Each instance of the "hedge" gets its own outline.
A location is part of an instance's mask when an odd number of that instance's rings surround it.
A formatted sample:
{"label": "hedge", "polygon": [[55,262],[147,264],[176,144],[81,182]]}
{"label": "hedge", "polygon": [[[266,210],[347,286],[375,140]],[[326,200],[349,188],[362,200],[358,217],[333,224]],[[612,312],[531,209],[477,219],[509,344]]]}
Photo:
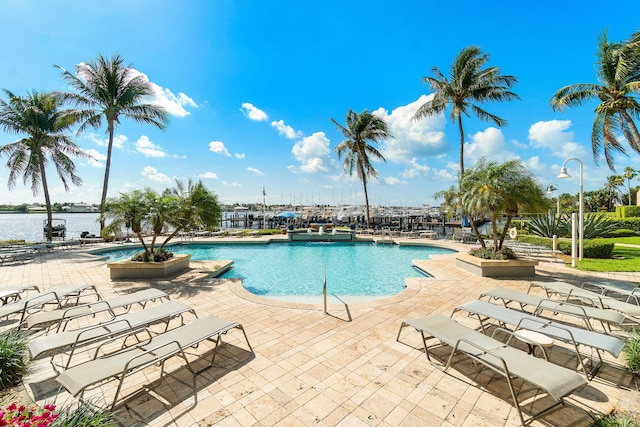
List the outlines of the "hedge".
{"label": "hedge", "polygon": [[[602,243],[592,240],[585,240],[583,254],[584,258],[589,258],[608,259],[612,258],[614,246],[614,243]],[[543,237],[526,235],[528,236],[519,236],[518,241],[551,248],[553,247],[553,239]],[[557,249],[567,255],[571,255],[571,242],[566,239],[558,239],[557,244]]]}
{"label": "hedge", "polygon": [[620,207],[616,207],[616,216],[620,218],[640,217],[640,207],[638,206],[618,206]]}

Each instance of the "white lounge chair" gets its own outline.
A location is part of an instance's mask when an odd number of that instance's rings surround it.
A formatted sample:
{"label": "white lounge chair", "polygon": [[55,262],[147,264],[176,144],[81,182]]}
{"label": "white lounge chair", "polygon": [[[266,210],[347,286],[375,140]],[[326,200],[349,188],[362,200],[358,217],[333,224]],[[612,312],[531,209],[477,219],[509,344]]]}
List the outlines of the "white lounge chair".
{"label": "white lounge chair", "polygon": [[632,302],[637,305],[640,305],[640,287],[637,283],[635,284],[604,280],[598,281],[588,281],[583,283],[581,287],[584,289],[594,289],[599,291],[602,295],[615,294],[626,296],[625,302]]}
{"label": "white lounge chair", "polygon": [[528,292],[537,287],[543,289],[548,296],[554,295],[560,295],[567,301],[577,300],[586,303],[602,308],[612,309],[620,312],[629,318],[634,322],[640,321],[640,306],[626,302],[575,286],[566,282],[557,281],[549,282],[535,281],[530,284]]}
{"label": "white lounge chair", "polygon": [[563,301],[553,300],[531,294],[523,293],[504,288],[494,288],[480,294],[480,299],[487,298],[490,302],[493,300],[498,300],[502,301],[504,305],[508,307],[513,303],[517,303],[521,311],[527,311],[526,306],[535,316],[544,316],[549,311],[552,315],[561,314],[566,315],[580,319],[585,322],[585,326],[590,330],[594,330],[594,321],[599,322],[602,326],[604,333],[613,333],[611,326],[613,325],[621,329],[626,318],[623,314],[615,310],[603,309],[597,307],[574,304]]}
{"label": "white lounge chair", "polygon": [[34,285],[21,285],[19,286],[4,286],[0,287],[0,301],[2,305],[6,304],[10,302],[14,302],[22,298],[22,294],[27,293],[30,291],[40,292],[38,286]]}
{"label": "white lounge chair", "polygon": [[[519,311],[495,305],[485,301],[474,300],[456,307],[452,312],[452,316],[458,311],[466,311],[469,315],[477,317],[485,332],[485,320],[490,319],[497,321],[501,325],[512,325],[514,330],[523,329],[535,331],[573,346],[578,361],[587,379],[591,379],[599,368],[602,362],[600,351],[605,351],[617,358],[626,344],[622,339],[612,336],[552,321]],[[588,347],[596,352],[597,362],[592,362],[592,369],[588,372],[579,350],[580,345]]]}
{"label": "white lounge chair", "polygon": [[20,317],[18,324],[21,325],[24,321],[27,315],[32,311],[36,311],[41,310],[46,304],[56,304],[58,308],[71,300],[76,299],[75,304],[78,304],[80,298],[86,296],[96,296],[98,301],[103,298],[99,294],[94,285],[66,286],[58,286],[42,292],[36,295],[11,303],[0,306],[0,318],[8,317],[19,313]]}
{"label": "white lounge chair", "polygon": [[57,332],[65,329],[67,324],[70,320],[103,312],[109,311],[112,317],[116,316],[116,309],[125,308],[127,313],[133,304],[139,304],[144,308],[148,302],[170,297],[166,293],[157,289],[150,288],[108,299],[100,300],[94,303],[83,304],[62,309],[36,312],[26,318],[26,326],[28,329],[53,323],[57,323]]}
{"label": "white lounge chair", "polygon": [[58,364],[66,369],[70,366],[74,354],[78,349],[97,342],[127,334],[153,324],[165,322],[165,330],[169,329],[169,321],[188,312],[197,317],[195,312],[191,307],[176,301],[170,301],[139,311],[131,312],[116,317],[110,320],[74,330],[66,331],[37,337],[29,341],[28,348],[32,359],[38,359],[51,355],[51,363],[57,372],[57,365],[53,360],[55,356],[65,351],[69,352],[66,362]]}
{"label": "white lounge chair", "polygon": [[[160,377],[162,377],[165,361],[174,356],[180,356],[186,364],[187,369],[194,374],[198,374],[214,364],[217,351],[221,343],[221,335],[226,333],[230,330],[236,328],[241,330],[251,352],[253,352],[244,329],[241,324],[214,317],[208,316],[171,330],[156,336],[149,335],[149,339],[138,344],[70,368],[61,373],[55,380],[74,396],[82,395],[89,386],[113,379],[118,379],[118,384],[111,407],[111,411],[115,406],[125,379],[129,375],[151,365],[160,364],[161,368]],[[185,353],[186,349],[196,346],[206,340],[216,343],[211,360],[205,367],[198,369],[193,368]]]}
{"label": "white lounge chair", "polygon": [[[411,326],[421,333],[425,351],[428,359],[435,366],[442,369],[431,360],[429,349],[428,340],[434,338],[444,344],[450,346],[452,350],[443,369],[445,372],[452,366],[454,354],[462,354],[487,367],[505,378],[521,422],[523,426],[560,404],[564,404],[563,398],[586,384],[585,380],[575,372],[560,366],[555,365],[544,359],[537,358],[463,325],[452,319],[439,315],[433,315],[425,317],[402,322],[397,338],[398,342],[404,327]],[[513,382],[514,376],[543,390],[554,400],[553,404],[534,414],[528,420],[524,418]]]}

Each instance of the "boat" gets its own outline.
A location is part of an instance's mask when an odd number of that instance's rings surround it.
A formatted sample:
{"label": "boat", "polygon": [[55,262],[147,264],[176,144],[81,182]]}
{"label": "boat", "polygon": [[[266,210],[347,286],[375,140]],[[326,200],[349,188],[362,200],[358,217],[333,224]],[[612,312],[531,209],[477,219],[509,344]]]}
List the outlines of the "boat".
{"label": "boat", "polygon": [[[66,219],[52,218],[51,229],[51,239],[60,239],[64,240],[66,233]],[[43,222],[43,230],[44,238],[47,239],[47,233],[48,223],[46,219]]]}

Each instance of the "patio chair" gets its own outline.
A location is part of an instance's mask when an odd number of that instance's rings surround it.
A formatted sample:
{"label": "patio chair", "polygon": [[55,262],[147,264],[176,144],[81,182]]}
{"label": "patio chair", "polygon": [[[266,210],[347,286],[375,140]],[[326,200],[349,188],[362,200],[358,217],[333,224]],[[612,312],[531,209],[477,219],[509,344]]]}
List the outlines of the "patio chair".
{"label": "patio chair", "polygon": [[586,328],[590,330],[595,330],[593,326],[594,320],[601,324],[604,333],[613,333],[611,326],[614,325],[621,329],[626,318],[622,313],[613,310],[603,309],[597,307],[574,304],[562,301],[552,300],[532,294],[523,293],[504,288],[494,288],[480,294],[480,299],[487,298],[490,303],[493,300],[501,300],[505,307],[510,307],[510,303],[517,303],[520,311],[527,311],[525,307],[529,307],[531,314],[538,316],[543,316],[545,312],[550,312],[554,315],[561,314],[577,318],[584,321]]}
{"label": "patio chair", "polygon": [[555,295],[561,296],[567,301],[578,301],[583,304],[589,304],[597,307],[610,309],[618,311],[629,318],[632,322],[637,323],[640,319],[640,306],[626,302],[572,285],[566,282],[557,281],[549,282],[535,281],[530,284],[528,294],[532,288],[537,287],[543,289],[548,296]]}
{"label": "patio chair", "polygon": [[165,322],[165,332],[169,327],[169,322],[178,316],[182,317],[184,313],[191,312],[196,318],[197,316],[193,308],[176,301],[169,301],[146,309],[117,316],[110,320],[74,330],[66,331],[37,337],[29,341],[28,346],[32,361],[51,355],[51,364],[57,372],[57,366],[53,360],[55,356],[65,351],[69,351],[66,362],[59,365],[65,369],[69,367],[74,354],[78,349],[100,341],[121,336],[157,323]]}
{"label": "patio chair", "polygon": [[2,305],[6,304],[10,302],[15,302],[22,298],[22,294],[28,292],[32,290],[39,292],[38,286],[34,285],[22,285],[20,286],[4,286],[0,287],[0,301]]}
{"label": "patio chair", "polygon": [[69,321],[81,317],[92,315],[106,311],[109,311],[113,318],[116,316],[115,310],[123,308],[127,313],[134,304],[139,304],[144,308],[149,301],[154,301],[158,299],[169,298],[168,294],[157,289],[150,288],[108,299],[100,300],[94,303],[84,304],[56,310],[44,311],[37,312],[31,315],[26,318],[26,328],[28,329],[54,323],[57,324],[56,332],[64,330]]}
{"label": "patio chair", "polygon": [[[560,404],[564,404],[564,398],[586,384],[585,380],[575,372],[560,366],[551,363],[546,360],[531,356],[494,338],[467,327],[449,318],[439,315],[431,315],[421,318],[402,322],[397,337],[397,342],[404,327],[411,326],[421,333],[425,352],[430,363],[445,372],[452,366],[454,355],[461,354],[489,368],[506,379],[513,402],[523,426]],[[524,418],[516,390],[513,383],[513,377],[519,377],[522,381],[532,384],[543,391],[554,400],[553,404],[534,414],[528,420]],[[431,337],[452,348],[444,368],[435,364],[432,360],[427,342]],[[508,334],[512,332],[501,329]]]}
{"label": "patio chair", "polygon": [[[531,330],[568,344],[573,347],[579,364],[588,380],[592,379],[602,363],[601,351],[605,351],[617,358],[626,344],[622,339],[612,336],[560,323],[508,308],[495,305],[485,301],[475,300],[456,307],[452,313],[452,317],[458,311],[467,312],[470,316],[478,318],[483,331],[486,332],[485,320],[492,319],[502,325],[510,325],[514,327],[514,331],[521,329]],[[590,356],[592,368],[589,372],[578,348],[582,345],[594,351],[597,357],[597,362],[592,361],[594,356]]]}
{"label": "patio chair", "polygon": [[[186,364],[187,369],[195,375],[213,366],[217,351],[221,344],[221,335],[235,328],[241,330],[251,353],[253,351],[243,327],[238,323],[214,317],[209,316],[195,320],[190,323],[155,336],[149,335],[148,339],[133,346],[121,349],[120,351],[102,356],[63,371],[55,380],[75,397],[79,395],[81,400],[85,391],[89,386],[113,379],[118,379],[118,384],[111,407],[111,411],[115,406],[125,379],[130,375],[151,365],[160,364],[160,379],[164,371],[164,362],[174,356],[180,356]],[[196,346],[207,340],[215,343],[210,363],[199,369],[195,369],[187,357],[185,352],[188,348]]]}
{"label": "patio chair", "polygon": [[74,304],[78,304],[80,298],[86,296],[96,296],[98,301],[102,299],[101,295],[99,294],[94,285],[67,285],[63,286],[57,286],[33,296],[11,303],[0,306],[0,318],[4,318],[16,314],[20,314],[18,325],[21,325],[31,310],[42,310],[45,305],[50,304],[56,304],[58,308],[74,299],[76,300]]}
{"label": "patio chair", "polygon": [[632,302],[637,305],[640,305],[640,286],[637,284],[631,284],[623,282],[602,280],[598,281],[588,281],[583,283],[581,287],[584,289],[594,289],[599,291],[603,296],[611,293],[626,296],[625,302]]}

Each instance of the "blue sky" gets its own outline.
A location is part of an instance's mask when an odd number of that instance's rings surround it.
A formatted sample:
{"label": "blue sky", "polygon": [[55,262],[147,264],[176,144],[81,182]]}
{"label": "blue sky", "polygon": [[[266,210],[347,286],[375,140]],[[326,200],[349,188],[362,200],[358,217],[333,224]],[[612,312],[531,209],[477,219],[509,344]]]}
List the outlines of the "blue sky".
{"label": "blue sky", "polygon": [[[449,112],[417,122],[410,120],[417,107],[429,97],[429,88],[421,83],[435,65],[446,74],[452,61],[464,46],[477,45],[492,57],[489,64],[499,66],[504,74],[517,76],[520,101],[484,105],[487,110],[509,121],[507,126],[499,129],[471,117],[465,119],[465,166],[469,168],[480,155],[497,160],[520,157],[542,185],[558,184],[561,192],[578,193],[578,162],[567,163],[573,180],[557,180],[562,161],[573,156],[583,161],[585,191],[601,188],[610,171],[603,160],[598,167],[593,162],[590,139],[594,104],[553,113],[548,100],[557,89],[568,84],[596,82],[594,63],[598,35],[607,28],[610,40],[622,40],[639,28],[640,3],[635,0],[618,1],[612,10],[598,1],[497,1],[486,3],[462,0],[454,3],[419,1],[200,1],[131,0],[103,2],[0,0],[0,86],[22,96],[31,90],[68,90],[55,64],[70,70],[77,64],[118,53],[155,86],[156,102],[166,107],[172,118],[166,132],[124,120],[118,128],[112,163],[109,195],[147,186],[160,190],[173,185],[175,179],[200,179],[226,203],[261,202],[264,187],[267,204],[364,204],[362,186],[355,176],[345,176],[334,149],[343,139],[329,118],[342,123],[349,108],[357,112],[367,109],[386,118],[394,138],[379,146],[388,162],[374,164],[380,176],[368,186],[371,204],[408,206],[435,205],[434,193],[456,183],[459,149],[458,127],[449,120]],[[83,185],[66,192],[52,170],[48,173],[53,201],[99,203],[104,169],[106,131],[104,127],[73,138],[94,160],[76,160]],[[21,182],[9,193],[4,157],[0,171],[0,203],[44,202],[42,194],[36,197]],[[638,154],[616,157],[618,174],[627,166],[640,167]],[[16,140],[16,136],[0,132],[0,145]]]}

